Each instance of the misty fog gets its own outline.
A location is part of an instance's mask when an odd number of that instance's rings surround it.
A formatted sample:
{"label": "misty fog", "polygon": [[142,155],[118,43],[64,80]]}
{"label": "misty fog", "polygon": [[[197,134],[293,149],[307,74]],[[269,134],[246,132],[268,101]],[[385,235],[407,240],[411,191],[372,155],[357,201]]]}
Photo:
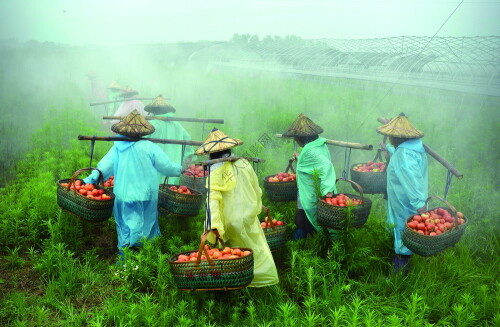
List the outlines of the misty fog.
{"label": "misty fog", "polygon": [[[246,143],[237,151],[248,154],[251,150],[268,161],[262,167],[266,170],[283,169],[294,148],[289,141],[273,138],[273,148],[259,149],[258,137],[282,132],[302,112],[324,128],[325,138],[374,145],[375,150],[382,138],[375,131],[378,117],[392,118],[403,111],[425,135],[424,141],[468,176],[481,174],[473,159],[481,156],[484,167],[499,167],[498,131],[500,114],[499,36],[478,36],[470,29],[466,31],[460,28],[475,25],[472,15],[489,17],[496,4],[465,4],[460,8],[453,2],[436,5],[406,2],[406,8],[414,8],[422,18],[428,13],[431,24],[405,22],[403,17],[385,25],[392,34],[346,33],[344,38],[333,29],[308,37],[318,26],[293,26],[294,33],[272,34],[280,24],[269,25],[268,32],[257,33],[264,27],[249,28],[243,34],[237,26],[227,26],[219,36],[209,35],[201,20],[191,22],[199,36],[185,37],[188,41],[153,41],[164,25],[165,33],[185,35],[187,22],[171,27],[180,17],[166,19],[149,31],[139,26],[134,33],[118,18],[130,18],[131,13],[123,9],[108,12],[108,5],[101,8],[113,24],[102,26],[102,33],[89,36],[69,22],[61,23],[62,12],[78,17],[80,22],[97,10],[96,21],[103,23],[104,13],[91,1],[85,9],[56,2],[50,9],[40,3],[31,8],[3,3],[5,11],[25,15],[41,6],[40,15],[21,28],[10,18],[3,21],[0,48],[0,82],[3,170],[14,169],[17,160],[30,148],[30,135],[48,120],[47,116],[78,109],[86,112],[87,126],[100,130],[100,135],[109,135],[111,131],[100,128],[105,106],[89,106],[91,102],[107,100],[93,96],[89,74],[95,74],[97,83],[108,97],[106,87],[113,81],[137,90],[138,96],[151,98],[161,94],[176,108],[178,117],[223,118],[226,124],[218,126],[204,126],[194,123],[182,123],[194,139],[201,142],[211,128],[216,127]],[[446,169],[431,160],[436,194],[442,192]],[[348,154],[344,148],[330,147],[338,176],[344,167]],[[376,151],[351,150],[350,163],[373,159]],[[499,25],[490,20],[476,25],[478,31],[494,31]],[[305,3],[298,1],[287,7],[289,15],[298,15]],[[112,43],[109,39],[120,26],[127,37]],[[53,18],[54,25],[39,31],[42,18]],[[245,1],[249,13],[267,8],[263,3],[252,7]],[[231,7],[226,7],[227,14],[245,15]],[[182,12],[195,19],[195,12],[185,7]],[[374,4],[357,3],[356,8],[371,8]],[[382,12],[372,17],[380,22],[385,17]],[[421,26],[421,36],[408,35]],[[138,29],[144,32],[142,40],[137,38]],[[134,4],[138,14],[146,9]],[[5,174],[3,185],[13,174]],[[331,10],[335,8],[322,3],[324,9]],[[381,2],[377,6],[390,6],[389,2]],[[304,18],[311,19],[310,12],[304,12]],[[363,30],[371,30],[368,21]],[[442,26],[455,11],[456,15]],[[353,5],[344,4],[342,11]],[[278,4],[273,1],[269,9]]]}

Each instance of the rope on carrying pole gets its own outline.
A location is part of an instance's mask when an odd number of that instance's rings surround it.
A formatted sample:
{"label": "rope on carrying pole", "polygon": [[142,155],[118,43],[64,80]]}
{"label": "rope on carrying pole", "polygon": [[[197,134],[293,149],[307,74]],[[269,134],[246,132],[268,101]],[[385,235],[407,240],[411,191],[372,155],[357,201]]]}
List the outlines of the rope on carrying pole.
{"label": "rope on carrying pole", "polygon": [[91,140],[90,149],[90,163],[89,167],[92,167],[92,163],[94,154],[95,138],[96,137],[94,134],[94,138]]}
{"label": "rope on carrying pole", "polygon": [[447,195],[449,190],[451,186],[451,182],[453,177],[453,174],[451,170],[452,169],[451,166],[447,173],[446,183],[444,193],[444,197],[442,197],[446,200]]}
{"label": "rope on carrying pole", "polygon": [[184,162],[184,158],[186,146],[185,144],[182,145],[181,158],[181,163],[180,161],[181,166],[182,166]]}
{"label": "rope on carrying pole", "polygon": [[342,178],[347,179],[348,179],[348,175],[349,169],[351,152],[351,148],[347,148],[345,149],[344,162],[344,167],[342,171]]}
{"label": "rope on carrying pole", "polygon": [[210,231],[211,229],[211,220],[210,201],[210,171],[211,165],[204,165],[204,175],[207,169],[208,171],[207,175],[208,186],[207,191],[206,189],[207,195],[206,211],[205,230],[206,231]]}

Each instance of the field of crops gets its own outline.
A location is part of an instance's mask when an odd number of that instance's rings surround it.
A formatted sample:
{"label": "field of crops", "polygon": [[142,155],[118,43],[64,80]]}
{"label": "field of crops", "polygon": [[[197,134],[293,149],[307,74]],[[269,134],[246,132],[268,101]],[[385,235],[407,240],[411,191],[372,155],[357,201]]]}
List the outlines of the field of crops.
{"label": "field of crops", "polygon": [[[463,180],[453,179],[447,199],[471,221],[458,245],[432,257],[413,256],[409,276],[391,275],[392,237],[385,229],[385,201],[381,195],[370,195],[374,207],[364,228],[344,230],[338,240],[331,242],[323,232],[307,240],[291,241],[296,203],[273,203],[264,195],[263,204],[290,226],[286,248],[275,256],[280,278],[279,286],[261,289],[248,288],[229,292],[185,292],[177,290],[171,275],[168,260],[173,254],[198,249],[204,215],[186,219],[167,215],[160,216],[161,237],[138,252],[130,252],[125,267],[116,266],[116,236],[114,220],[93,224],[79,220],[59,208],[56,201],[56,180],[69,177],[78,169],[89,166],[89,142],[76,140],[77,135],[110,135],[100,127],[101,108],[88,107],[86,90],[80,87],[75,76],[61,77],[56,88],[39,95],[35,89],[28,95],[2,78],[0,108],[7,127],[2,133],[2,150],[11,149],[2,176],[4,187],[0,191],[0,326],[500,326],[500,261],[498,213],[500,209],[500,147],[498,143],[500,124],[500,105],[498,100],[472,95],[447,93],[442,91],[341,80],[293,79],[275,75],[247,75],[174,67],[154,76],[154,85],[141,81],[143,95],[161,93],[170,97],[179,117],[225,118],[220,130],[245,142],[236,152],[267,159],[256,169],[260,178],[284,170],[294,150],[292,142],[274,138],[274,134],[283,132],[301,112],[324,128],[324,138],[377,145],[383,139],[375,131],[378,117],[391,118],[404,111],[414,124],[425,133],[424,141],[463,173]],[[443,196],[447,169],[429,158],[429,194]],[[331,147],[332,159],[339,177],[346,163],[345,148]],[[352,150],[350,163],[373,160],[375,151]],[[204,139],[201,125],[185,123],[194,140]],[[94,163],[104,155],[111,143],[97,143]],[[264,148],[258,140],[266,134],[272,138],[272,144]],[[338,183],[340,191],[353,194],[351,186]],[[24,118],[36,107],[36,123]],[[214,126],[205,126],[205,133]]]}

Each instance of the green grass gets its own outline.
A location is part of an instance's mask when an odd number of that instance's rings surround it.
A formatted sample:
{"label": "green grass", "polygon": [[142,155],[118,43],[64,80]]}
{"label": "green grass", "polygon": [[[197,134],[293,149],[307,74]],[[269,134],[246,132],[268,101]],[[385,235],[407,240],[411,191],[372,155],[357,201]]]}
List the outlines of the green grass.
{"label": "green grass", "polygon": [[[471,220],[466,232],[457,245],[433,257],[412,257],[412,271],[408,276],[390,275],[393,251],[391,236],[385,230],[385,203],[381,195],[371,196],[373,206],[368,222],[363,228],[345,230],[337,242],[330,242],[324,233],[318,233],[314,238],[288,242],[285,251],[276,255],[280,278],[280,285],[262,289],[245,289],[229,292],[184,292],[176,290],[167,259],[178,253],[196,249],[203,229],[203,215],[187,219],[168,216],[159,217],[163,236],[153,242],[148,242],[140,252],[127,252],[126,267],[115,266],[116,238],[113,219],[97,224],[81,221],[59,209],[56,202],[56,180],[70,177],[76,170],[89,166],[89,143],[75,140],[78,134],[101,134],[98,121],[89,118],[89,109],[64,110],[64,106],[46,110],[40,127],[26,143],[26,152],[16,164],[14,174],[1,194],[0,205],[0,325],[7,326],[339,326],[496,326],[500,325],[499,226],[496,217],[500,207],[497,172],[499,156],[497,143],[499,107],[484,105],[478,114],[471,95],[459,109],[460,98],[455,99],[442,92],[427,91],[423,97],[409,92],[404,88],[384,99],[382,109],[372,105],[382,98],[387,86],[377,85],[364,89],[368,84],[345,85],[281,79],[274,76],[247,78],[222,73],[200,75],[192,99],[184,98],[179,90],[174,96],[187,106],[203,98],[209,85],[211,101],[205,101],[203,116],[227,119],[223,131],[246,142],[237,153],[249,151],[262,134],[281,133],[302,111],[325,129],[325,137],[377,145],[381,138],[375,131],[378,116],[395,116],[401,111],[408,113],[411,121],[426,133],[424,141],[456,166],[465,175],[462,180],[453,180],[448,200]],[[254,147],[256,155],[267,160],[259,169],[260,178],[284,170],[294,146],[285,140],[273,140],[274,147]],[[265,195],[262,202],[291,226],[287,236],[291,240],[296,203],[271,203]],[[446,169],[430,159],[429,176],[430,194],[443,195]],[[332,156],[338,177],[343,168],[344,149],[331,147]],[[351,162],[369,161],[375,152],[353,151]],[[105,154],[110,144],[103,142],[96,145],[97,160]],[[348,183],[338,183],[339,192],[355,193]],[[182,84],[183,74],[173,74],[169,82]],[[199,126],[186,125],[193,135],[200,135]]]}

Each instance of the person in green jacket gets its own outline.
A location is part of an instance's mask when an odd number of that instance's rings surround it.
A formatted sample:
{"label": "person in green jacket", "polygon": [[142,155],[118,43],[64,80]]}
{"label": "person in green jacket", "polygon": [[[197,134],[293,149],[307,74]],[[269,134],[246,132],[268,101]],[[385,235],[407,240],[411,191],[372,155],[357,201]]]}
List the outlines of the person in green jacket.
{"label": "person in green jacket", "polygon": [[[181,140],[191,140],[191,136],[189,134],[179,122],[175,121],[155,120],[148,120],[155,128],[155,132],[148,137],[152,138]],[[184,166],[190,161],[194,153],[194,147],[175,144],[159,144],[159,145],[172,161],[180,164]],[[145,111],[157,117],[172,117],[176,110],[173,106],[168,103],[161,94],[152,101],[152,103],[144,107]],[[169,184],[179,184],[179,177],[171,177],[168,181]],[[159,179],[160,184],[163,184],[165,176],[160,174]]]}
{"label": "person in green jacket", "polygon": [[[298,190],[297,203],[298,209],[296,214],[295,223],[297,227],[294,235],[294,239],[301,239],[313,234],[320,229],[317,219],[316,210],[317,206],[318,196],[331,195],[332,192],[336,193],[336,175],[334,167],[331,161],[331,156],[325,138],[318,136],[324,130],[307,117],[301,113],[292,124],[282,135],[284,137],[293,137],[296,143],[303,148],[300,154],[297,158],[297,164],[296,169]],[[317,179],[316,186],[314,180]]]}

